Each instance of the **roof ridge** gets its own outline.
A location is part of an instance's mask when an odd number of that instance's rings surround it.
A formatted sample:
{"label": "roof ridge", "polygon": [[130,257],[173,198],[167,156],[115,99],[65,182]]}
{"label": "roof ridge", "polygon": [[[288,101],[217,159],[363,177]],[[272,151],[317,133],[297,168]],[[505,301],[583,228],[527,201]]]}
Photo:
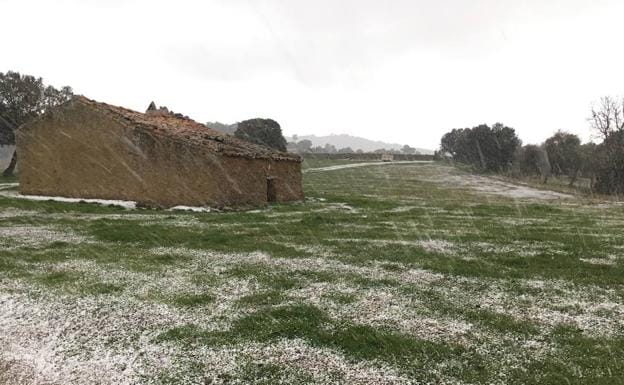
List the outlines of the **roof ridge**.
{"label": "roof ridge", "polygon": [[147,114],[137,111],[92,100],[82,95],[76,95],[69,101],[74,101],[100,111],[113,114],[130,127],[140,127],[143,131],[156,133],[160,136],[164,136],[191,144],[201,145],[228,156],[245,157],[254,159],[261,158],[277,160],[302,161],[299,155],[280,151],[235,137],[210,128],[204,124],[187,117],[183,118],[175,115]]}

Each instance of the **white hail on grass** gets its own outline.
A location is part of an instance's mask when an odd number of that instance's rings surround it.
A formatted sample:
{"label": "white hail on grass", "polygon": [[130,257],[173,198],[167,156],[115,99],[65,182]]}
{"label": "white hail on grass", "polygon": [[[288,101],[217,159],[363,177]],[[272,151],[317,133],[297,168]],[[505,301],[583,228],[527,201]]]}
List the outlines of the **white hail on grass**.
{"label": "white hail on grass", "polygon": [[420,176],[419,179],[423,181],[439,184],[453,188],[468,188],[486,194],[503,196],[516,199],[525,200],[553,200],[570,199],[575,198],[571,195],[553,191],[541,190],[522,184],[514,184],[497,178],[466,174],[456,174],[456,169],[451,167],[435,165],[430,167],[435,168],[435,174],[430,176]]}
{"label": "white hail on grass", "polygon": [[[397,263],[394,269],[387,269],[387,263],[371,263],[361,266],[324,258],[274,258],[264,253],[230,254],[180,248],[159,248],[151,250],[152,255],[184,256],[188,259],[165,270],[134,272],[117,265],[76,260],[55,264],[40,264],[32,272],[67,271],[79,272],[78,288],[97,282],[120,285],[122,290],[109,295],[91,296],[64,295],[36,285],[13,279],[0,280],[0,342],[5,348],[0,354],[0,364],[15,369],[10,381],[28,384],[28,378],[15,377],[24,372],[39,384],[147,383],[159,369],[169,374],[179,374],[181,384],[202,381],[184,365],[198,363],[204,366],[203,378],[219,373],[229,374],[235,378],[250,360],[302,371],[312,376],[317,383],[333,383],[337,378],[349,383],[373,384],[393,383],[393,369],[375,363],[350,361],[336,352],[322,348],[303,346],[301,356],[287,348],[298,344],[292,341],[258,344],[248,341],[236,346],[183,348],[177,344],[157,342],[155,336],[174,327],[192,324],[203,330],[227,330],[233,321],[253,310],[240,305],[237,300],[247,295],[262,292],[265,288],[252,277],[235,278],[223,273],[242,264],[257,265],[262,273],[279,269],[289,272],[323,272],[358,276],[364,279],[360,284],[337,276],[336,282],[304,282],[302,286],[286,291],[285,303],[309,303],[319,307],[336,319],[396,330],[422,339],[450,341],[472,346],[493,362],[509,362],[509,368],[516,368],[534,357],[550,353],[554,346],[539,339],[516,341],[513,335],[489,332],[480,325],[466,321],[456,315],[441,315],[421,300],[432,290],[459,309],[478,308],[512,316],[521,321],[532,321],[547,330],[562,323],[575,324],[591,335],[612,335],[623,327],[624,307],[615,294],[599,287],[575,286],[565,281],[518,280],[513,283],[500,279],[464,278],[413,268]],[[195,309],[170,305],[168,301],[180,295],[203,293],[215,296],[215,302]],[[407,295],[394,286],[367,286],[366,280],[392,280],[413,291],[415,295]],[[525,294],[518,294],[517,285],[534,289]],[[440,371],[452,362],[444,361],[430,371]],[[341,303],[334,294],[345,294],[352,297]],[[442,383],[454,383],[453,379],[442,377]],[[337,373],[337,377],[323,376],[329,372]],[[228,377],[215,376],[215,383]],[[396,383],[404,383],[404,378],[396,377]],[[150,258],[149,254],[136,258]]]}
{"label": "white hail on grass", "polygon": [[18,183],[0,183],[0,191],[3,190],[11,189],[16,187],[20,184]]}
{"label": "white hail on grass", "polygon": [[136,202],[132,201],[99,199],[81,198],[74,198],[55,196],[27,195],[23,195],[14,191],[6,191],[0,190],[0,195],[11,198],[28,200],[33,201],[52,201],[68,203],[82,203],[80,202],[92,203],[107,206],[119,206],[128,209],[132,209],[136,208]]}
{"label": "white hail on grass", "polygon": [[[334,319],[347,320],[356,324],[365,325],[382,328],[391,328],[405,334],[426,340],[454,340],[470,331],[473,326],[469,323],[439,316],[435,318],[425,314],[426,308],[416,298],[407,296],[396,288],[373,288],[361,287],[344,282],[336,283],[321,282],[311,284],[304,287],[290,290],[287,295],[293,299],[293,303],[304,301],[314,305],[325,311]],[[352,301],[345,302],[333,300],[335,295],[348,295],[353,297]]]}
{"label": "white hail on grass", "polygon": [[[32,384],[119,384],[150,383],[157,372],[176,376],[181,383],[193,384],[208,378],[224,381],[228,378],[217,374],[229,374],[235,377],[250,361],[274,364],[283,368],[299,370],[310,376],[319,384],[331,384],[337,378],[356,384],[392,384],[409,382],[397,374],[394,368],[364,361],[354,362],[329,349],[312,347],[299,340],[280,341],[267,345],[248,342],[231,347],[196,347],[190,352],[178,345],[158,342],[156,336],[176,326],[196,324],[203,330],[227,330],[226,324],[214,329],[216,307],[208,312],[198,313],[136,298],[129,289],[123,295],[91,297],[75,297],[40,291],[26,284],[20,285],[13,281],[13,293],[0,295],[0,343],[5,347],[0,353],[0,363],[10,369],[4,376],[9,383]],[[186,364],[204,366],[203,373],[188,373]],[[243,286],[240,281],[232,280],[225,285],[238,292]],[[72,266],[75,270],[95,268],[87,264]],[[229,290],[224,287],[219,287],[220,294]]]}
{"label": "white hail on grass", "polygon": [[582,258],[580,259],[581,261],[589,264],[598,265],[612,266],[617,264],[619,258],[616,255],[612,254],[608,254],[605,258],[595,258],[597,257],[589,258]]}
{"label": "white hail on grass", "polygon": [[456,246],[451,241],[436,239],[414,240],[399,240],[377,239],[370,239],[364,238],[360,239],[354,238],[331,238],[326,241],[342,242],[371,244],[383,246],[390,245],[412,246],[416,246],[421,248],[428,252],[433,252],[445,254],[454,254],[456,250]]}
{"label": "white hail on grass", "polygon": [[0,219],[7,219],[24,217],[36,215],[40,214],[39,212],[32,210],[24,210],[13,208],[6,208],[1,211],[0,212]]}
{"label": "white hail on grass", "polygon": [[387,165],[408,164],[427,164],[434,163],[431,161],[397,161],[393,162],[372,162],[354,163],[338,165],[323,167],[306,169],[302,171],[303,173],[314,172],[321,172],[332,171],[351,168],[356,168],[370,166],[383,166]]}
{"label": "white hail on grass", "polygon": [[90,238],[77,234],[70,230],[66,229],[61,230],[53,227],[31,226],[10,226],[10,227],[0,227],[0,244],[7,241],[21,246],[40,246],[56,242],[81,243],[90,241]]}

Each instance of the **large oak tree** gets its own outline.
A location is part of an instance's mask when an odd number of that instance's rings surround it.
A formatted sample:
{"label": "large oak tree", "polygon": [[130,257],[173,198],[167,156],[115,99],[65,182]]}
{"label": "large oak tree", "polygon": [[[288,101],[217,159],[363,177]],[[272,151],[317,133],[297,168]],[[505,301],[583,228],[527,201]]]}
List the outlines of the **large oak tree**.
{"label": "large oak tree", "polygon": [[[15,132],[21,125],[30,121],[52,107],[67,101],[73,94],[72,89],[66,86],[59,89],[44,84],[43,79],[28,75],[23,75],[17,72],[10,71],[6,73],[0,73],[0,144],[15,144]],[[4,170],[3,175],[8,176],[13,175],[17,162],[17,152],[14,152],[9,166]]]}

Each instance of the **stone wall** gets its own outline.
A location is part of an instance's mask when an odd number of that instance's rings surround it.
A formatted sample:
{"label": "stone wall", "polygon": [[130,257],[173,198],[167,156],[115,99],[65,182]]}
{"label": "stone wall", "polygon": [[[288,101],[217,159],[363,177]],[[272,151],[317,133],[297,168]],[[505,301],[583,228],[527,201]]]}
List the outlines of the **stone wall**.
{"label": "stone wall", "polygon": [[69,104],[54,111],[20,130],[17,138],[21,165],[20,192],[24,194],[63,196],[71,197],[133,200],[152,206],[169,207],[179,205],[199,206],[203,205],[216,206],[258,205],[267,203],[267,177],[275,178],[277,201],[303,200],[300,166],[298,162],[223,156],[186,141],[174,140],[156,133],[126,126],[104,113],[90,109],[79,104]]}

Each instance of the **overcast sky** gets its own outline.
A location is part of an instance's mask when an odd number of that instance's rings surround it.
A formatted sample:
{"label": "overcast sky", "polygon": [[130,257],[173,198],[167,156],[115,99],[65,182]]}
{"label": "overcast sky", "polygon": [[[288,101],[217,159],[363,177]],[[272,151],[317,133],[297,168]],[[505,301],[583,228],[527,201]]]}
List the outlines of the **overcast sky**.
{"label": "overcast sky", "polygon": [[232,122],[254,117],[276,118],[286,134],[318,134],[342,133],[436,149],[441,136],[450,129],[500,121],[515,128],[524,143],[544,141],[554,130],[565,129],[588,139],[590,132],[586,119],[592,102],[604,95],[624,94],[624,50],[622,28],[623,0],[217,0],[207,1],[104,0],[0,0],[3,34],[0,55],[0,71],[14,70],[39,76],[55,86],[70,85],[77,92],[96,100],[144,111],[151,100],[203,122],[213,120]]}

